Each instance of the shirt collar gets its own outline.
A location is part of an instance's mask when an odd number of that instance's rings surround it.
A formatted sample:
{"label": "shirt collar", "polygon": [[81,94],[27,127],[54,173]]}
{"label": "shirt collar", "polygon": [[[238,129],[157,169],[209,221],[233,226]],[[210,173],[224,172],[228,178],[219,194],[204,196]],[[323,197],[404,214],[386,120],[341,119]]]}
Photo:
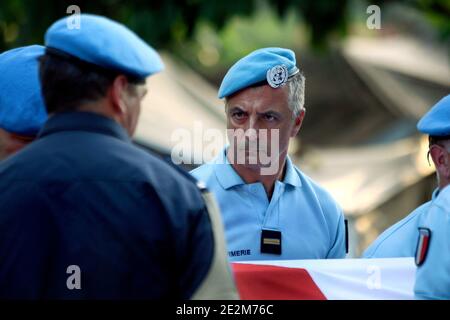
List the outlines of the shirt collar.
{"label": "shirt collar", "polygon": [[131,142],[126,130],[113,120],[98,114],[90,112],[64,112],[51,115],[39,133],[37,138],[40,138],[54,133],[66,131],[84,131],[98,133],[115,137],[126,142]]}
{"label": "shirt collar", "polygon": [[283,182],[292,186],[297,187],[301,187],[302,185],[301,180],[298,173],[289,156],[289,154],[286,158],[286,170],[284,180]]}
{"label": "shirt collar", "polygon": [[[229,147],[225,147],[219,154],[214,162],[214,170],[217,178],[219,182],[224,189],[229,189],[233,187],[238,185],[242,185],[246,184],[245,182],[238,174],[234,169],[228,159],[226,155],[227,149]],[[286,156],[286,171],[283,183],[288,184],[294,187],[301,187],[302,184],[299,176],[289,156]]]}
{"label": "shirt collar", "polygon": [[440,190],[441,189],[437,188],[433,191],[432,196],[432,200],[433,200],[439,195],[440,191]]}
{"label": "shirt collar", "polygon": [[226,155],[226,151],[228,147],[225,147],[219,154],[214,162],[214,170],[217,178],[219,182],[224,189],[229,189],[235,186],[246,184],[243,180],[237,173],[234,169],[231,164],[228,160]]}

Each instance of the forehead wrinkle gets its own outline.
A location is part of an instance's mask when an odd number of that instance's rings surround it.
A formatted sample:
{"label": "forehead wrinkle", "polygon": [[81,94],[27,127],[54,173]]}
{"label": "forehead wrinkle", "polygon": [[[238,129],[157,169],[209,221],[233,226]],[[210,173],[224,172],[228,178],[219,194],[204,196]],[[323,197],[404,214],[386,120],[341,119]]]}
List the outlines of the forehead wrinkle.
{"label": "forehead wrinkle", "polygon": [[244,111],[254,113],[252,112],[259,113],[263,113],[267,112],[268,109],[273,109],[273,105],[271,102],[269,105],[265,106],[265,99],[263,99],[259,97],[248,97],[250,98],[242,99],[244,98],[239,99],[236,103],[229,104],[229,108],[232,109],[237,107]]}
{"label": "forehead wrinkle", "polygon": [[[229,110],[237,106],[243,111],[250,113],[266,113],[270,111],[282,114],[285,112],[290,112],[289,106],[285,111],[283,106],[277,105],[277,103],[282,104],[281,98],[287,98],[288,90],[287,86],[283,86],[282,88],[274,89],[270,88],[267,84],[262,86],[252,87],[246,89],[234,95],[227,100],[226,106]],[[274,92],[271,90],[277,90],[277,92],[269,95],[268,92]]]}

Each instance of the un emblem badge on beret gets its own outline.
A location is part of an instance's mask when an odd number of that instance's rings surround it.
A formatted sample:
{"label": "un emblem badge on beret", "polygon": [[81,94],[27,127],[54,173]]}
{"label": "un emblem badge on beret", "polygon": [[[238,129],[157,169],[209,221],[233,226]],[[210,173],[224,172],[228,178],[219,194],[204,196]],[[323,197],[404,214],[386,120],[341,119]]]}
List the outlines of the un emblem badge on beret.
{"label": "un emblem badge on beret", "polygon": [[276,65],[267,71],[266,78],[269,85],[273,88],[277,88],[283,85],[287,82],[288,76],[288,71],[286,66],[284,65]]}

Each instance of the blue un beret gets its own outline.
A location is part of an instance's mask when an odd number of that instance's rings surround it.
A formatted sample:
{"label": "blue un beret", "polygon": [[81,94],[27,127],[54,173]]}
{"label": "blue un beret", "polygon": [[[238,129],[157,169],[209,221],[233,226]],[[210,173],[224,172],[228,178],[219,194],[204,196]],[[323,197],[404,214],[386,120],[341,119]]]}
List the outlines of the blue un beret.
{"label": "blue un beret", "polygon": [[427,134],[431,136],[450,136],[450,95],[447,95],[438,102],[421,118],[417,125],[418,130],[423,133]]}
{"label": "blue un beret", "polygon": [[299,72],[299,70],[296,65],[295,53],[291,50],[282,48],[271,47],[273,48],[264,48],[254,51],[237,62],[229,69],[223,80],[219,89],[218,97],[221,98],[227,97],[243,89],[264,81],[272,87],[275,88],[282,86],[288,79]]}
{"label": "blue un beret", "polygon": [[79,28],[71,24],[71,19],[76,19],[76,16],[69,16],[56,21],[47,31],[45,35],[45,44],[48,48],[58,50],[84,61],[108,69],[140,78],[145,78],[162,70],[164,66],[158,53],[141,39],[133,32],[123,25],[105,17],[88,14],[79,14]]}
{"label": "blue un beret", "polygon": [[45,47],[37,45],[33,45],[10,50],[5,52],[0,55],[0,93],[0,127],[6,131],[20,135],[33,136],[37,134],[47,118],[47,114],[41,92],[38,70],[38,57],[43,55]]}

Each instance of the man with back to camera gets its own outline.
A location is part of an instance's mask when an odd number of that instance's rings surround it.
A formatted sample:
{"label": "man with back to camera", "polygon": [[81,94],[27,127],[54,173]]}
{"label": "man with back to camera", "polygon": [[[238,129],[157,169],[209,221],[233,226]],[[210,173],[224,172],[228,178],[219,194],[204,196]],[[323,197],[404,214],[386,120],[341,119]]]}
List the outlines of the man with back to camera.
{"label": "man with back to camera", "polygon": [[35,299],[46,298],[79,299],[207,298],[216,299],[238,298],[224,252],[217,250],[223,242],[219,234],[212,233],[212,222],[217,229],[217,218],[209,214],[201,194],[191,176],[182,173],[132,144],[130,138],[134,133],[139,116],[141,100],[146,93],[145,78],[164,69],[158,54],[135,34],[121,24],[100,16],[81,14],[79,29],[68,29],[67,18],[59,19],[47,31],[45,37],[46,52],[40,59],[40,76],[44,100],[49,116],[36,141],[0,164],[0,297]]}

